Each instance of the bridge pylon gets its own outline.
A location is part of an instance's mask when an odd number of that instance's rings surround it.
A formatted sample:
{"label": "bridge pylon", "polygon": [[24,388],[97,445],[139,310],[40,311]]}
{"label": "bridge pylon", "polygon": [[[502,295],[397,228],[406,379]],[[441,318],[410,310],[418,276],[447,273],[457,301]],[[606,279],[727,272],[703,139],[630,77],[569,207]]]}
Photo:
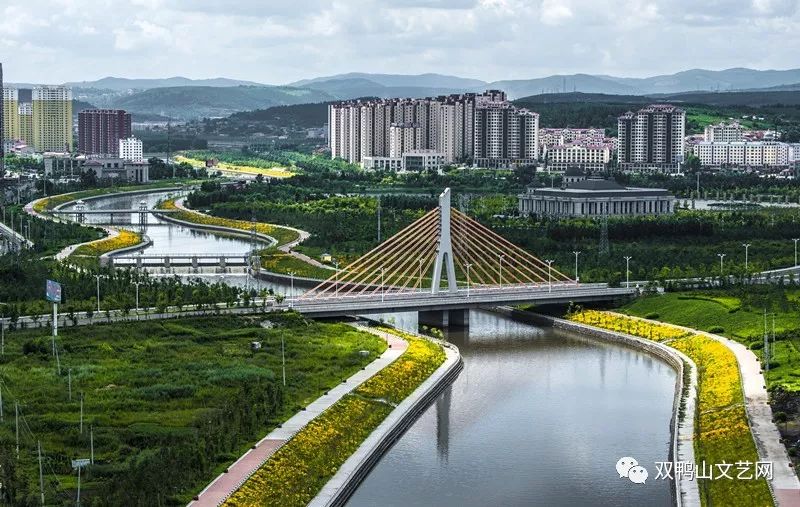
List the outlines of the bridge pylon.
{"label": "bridge pylon", "polygon": [[393,294],[426,292],[430,294],[453,295],[463,290],[468,296],[471,290],[491,289],[508,289],[570,283],[576,283],[552,266],[519,247],[457,209],[451,209],[451,190],[446,188],[439,197],[438,206],[424,214],[411,224],[342,269],[335,271],[330,277],[302,295],[300,299],[335,298],[366,296],[378,296],[382,299]]}
{"label": "bridge pylon", "polygon": [[455,293],[457,290],[457,284],[453,254],[451,232],[451,193],[448,187],[439,197],[439,232],[437,253],[437,257],[434,266],[431,288],[431,292],[435,294],[440,292],[442,273],[443,267],[446,272],[448,292]]}

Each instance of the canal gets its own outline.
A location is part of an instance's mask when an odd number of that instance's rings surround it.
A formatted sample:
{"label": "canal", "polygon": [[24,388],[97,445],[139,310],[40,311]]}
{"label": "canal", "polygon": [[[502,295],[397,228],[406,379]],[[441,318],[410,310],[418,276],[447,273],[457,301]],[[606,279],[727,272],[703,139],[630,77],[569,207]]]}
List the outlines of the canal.
{"label": "canal", "polygon": [[[385,454],[346,504],[350,507],[396,506],[603,506],[634,505],[660,506],[673,504],[670,482],[656,478],[655,462],[667,461],[670,445],[670,424],[676,374],[670,367],[644,352],[592,339],[570,332],[527,325],[486,311],[472,311],[469,330],[449,333],[446,338],[459,347],[464,359],[464,371]],[[153,241],[150,252],[161,253],[193,251],[239,253],[251,248],[246,240],[215,235],[161,222],[152,216],[145,232]],[[646,484],[635,484],[617,474],[614,464],[623,456],[632,456],[650,472]],[[152,205],[165,194],[111,197],[92,202],[90,208],[135,208],[143,197]],[[417,329],[416,313],[380,316],[402,328]],[[243,285],[246,277],[239,275],[205,276],[201,279]],[[268,285],[279,292],[287,290],[283,285]]]}

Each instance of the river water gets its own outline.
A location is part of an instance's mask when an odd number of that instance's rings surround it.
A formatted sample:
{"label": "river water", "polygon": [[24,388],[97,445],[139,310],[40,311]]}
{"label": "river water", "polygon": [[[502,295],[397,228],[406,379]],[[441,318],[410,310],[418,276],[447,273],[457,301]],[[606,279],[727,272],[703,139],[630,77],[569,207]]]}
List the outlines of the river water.
{"label": "river water", "polygon": [[[656,478],[655,462],[668,460],[673,396],[676,374],[669,366],[643,352],[587,338],[575,333],[523,324],[489,312],[472,311],[469,330],[451,333],[446,337],[460,348],[465,366],[459,377],[386,453],[349,500],[348,507],[401,506],[474,507],[495,506],[567,506],[672,505],[671,483]],[[151,216],[145,232],[153,241],[147,253],[245,253],[252,247],[248,241],[166,224]],[[90,202],[89,208],[134,209],[143,198],[152,206],[164,194],[112,197]],[[615,464],[622,456],[632,456],[650,472],[646,484],[635,484],[617,474]],[[417,329],[416,313],[380,316],[402,328]],[[204,275],[199,278],[239,285],[247,283],[244,275]],[[260,282],[264,286],[286,293],[286,286]],[[87,222],[108,220],[107,216],[87,215]],[[127,218],[137,227],[138,215]]]}

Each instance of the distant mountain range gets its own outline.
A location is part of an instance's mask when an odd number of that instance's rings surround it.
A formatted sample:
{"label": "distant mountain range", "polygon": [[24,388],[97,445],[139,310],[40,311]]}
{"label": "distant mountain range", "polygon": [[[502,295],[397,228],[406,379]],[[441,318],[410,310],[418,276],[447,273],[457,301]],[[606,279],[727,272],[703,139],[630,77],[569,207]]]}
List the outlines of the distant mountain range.
{"label": "distant mountain range", "polygon": [[480,91],[487,89],[500,89],[506,91],[511,99],[540,94],[576,92],[622,95],[648,95],[703,91],[718,91],[751,90],[789,86],[800,87],[800,69],[784,70],[757,70],[742,68],[734,68],[720,71],[693,69],[673,74],[641,78],[630,78],[601,75],[580,74],[558,75],[532,79],[508,80],[489,82],[435,74],[413,75],[398,75],[351,73],[299,81],[291,85],[323,90],[342,99],[369,96],[385,96],[387,89],[397,88],[412,89],[408,94],[398,96],[416,96],[427,95],[422,91],[434,91],[441,93]]}
{"label": "distant mountain range", "polygon": [[[439,74],[422,74],[418,75],[351,73],[300,80],[284,86],[271,86],[253,82],[221,78],[195,80],[183,77],[159,79],[135,79],[108,77],[93,81],[65,83],[73,88],[75,99],[100,107],[124,108],[140,118],[148,118],[168,116],[180,120],[225,116],[238,112],[262,109],[277,106],[367,97],[422,97],[497,89],[505,90],[511,99],[562,95],[574,92],[632,97],[670,98],[689,102],[708,92],[742,91],[750,93],[771,92],[760,99],[751,95],[746,101],[770,100],[794,103],[793,95],[772,95],[773,92],[795,92],[800,90],[800,69],[782,70],[759,70],[736,68],[718,71],[694,69],[673,74],[639,78],[584,74],[556,75],[532,79],[505,80],[492,82]],[[717,103],[724,104],[743,99],[716,97]]]}
{"label": "distant mountain range", "polygon": [[135,79],[111,77],[107,77],[93,81],[72,82],[64,83],[64,85],[76,88],[89,88],[120,91],[127,90],[145,90],[155,88],[177,87],[181,86],[194,87],[222,87],[245,86],[265,86],[260,83],[222,78],[201,79],[195,80],[183,77],[174,77],[158,79]]}

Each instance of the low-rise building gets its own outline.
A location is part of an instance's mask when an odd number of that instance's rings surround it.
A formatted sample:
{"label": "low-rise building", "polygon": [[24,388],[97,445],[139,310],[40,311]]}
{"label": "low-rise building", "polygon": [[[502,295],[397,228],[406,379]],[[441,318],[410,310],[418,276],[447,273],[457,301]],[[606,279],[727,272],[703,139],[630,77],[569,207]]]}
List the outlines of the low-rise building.
{"label": "low-rise building", "polygon": [[756,141],[754,142],[705,142],[697,143],[693,148],[693,154],[699,158],[702,166],[709,167],[783,167],[789,166],[790,146],[785,143],[770,141]]}
{"label": "low-rise building", "polygon": [[78,176],[91,169],[99,180],[108,178],[120,181],[139,183],[145,183],[149,181],[149,163],[145,161],[133,161],[115,157],[95,158],[88,158],[81,156],[75,157],[68,153],[45,153],[44,158],[45,175],[49,178],[62,178]]}
{"label": "low-rise building", "polygon": [[601,128],[543,128],[539,130],[539,140],[541,148],[544,150],[552,146],[562,145],[571,143],[592,144],[600,144],[604,142],[605,138],[605,130]]}
{"label": "low-rise building", "polygon": [[666,189],[625,187],[612,180],[598,179],[588,179],[571,183],[561,188],[528,188],[525,193],[518,195],[519,213],[524,216],[532,215],[562,217],[584,217],[597,218],[605,216],[632,216],[669,214],[673,212],[675,199]]}
{"label": "low-rise building", "polygon": [[569,167],[577,167],[589,171],[601,171],[606,169],[611,160],[613,146],[609,144],[583,144],[570,143],[566,144],[550,146],[547,151],[546,159],[548,170],[561,171],[565,170]]}
{"label": "low-rise building", "polygon": [[706,126],[704,130],[704,141],[709,142],[740,142],[744,140],[744,129],[738,121],[732,121],[730,122],[719,122],[721,123]]}
{"label": "low-rise building", "polygon": [[434,150],[417,149],[404,152],[400,156],[384,157],[371,156],[363,158],[362,165],[365,170],[386,170],[396,172],[438,170],[446,164],[447,157],[444,153]]}

